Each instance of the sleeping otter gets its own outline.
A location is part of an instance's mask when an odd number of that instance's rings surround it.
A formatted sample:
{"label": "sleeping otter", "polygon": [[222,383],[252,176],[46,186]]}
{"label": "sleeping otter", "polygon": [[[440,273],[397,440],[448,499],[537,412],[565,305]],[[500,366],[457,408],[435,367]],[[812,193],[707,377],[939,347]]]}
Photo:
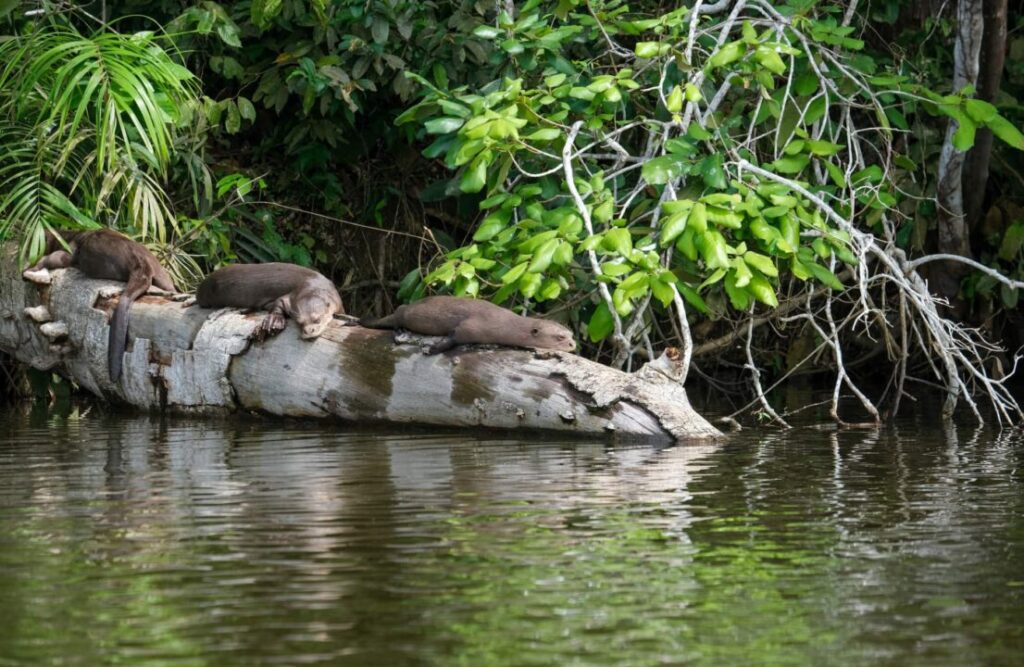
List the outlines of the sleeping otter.
{"label": "sleeping otter", "polygon": [[144,246],[113,230],[103,229],[92,231],[63,231],[61,235],[72,251],[65,250],[56,235],[48,234],[46,255],[23,275],[33,280],[33,273],[41,269],[77,268],[90,278],[121,281],[127,283],[111,318],[108,340],[108,369],[112,381],[117,382],[121,375],[123,356],[126,347],[129,311],[135,300],[147,292],[153,284],[166,291],[175,292],[176,288],[170,276],[151,252]]}
{"label": "sleeping otter", "polygon": [[433,296],[409,305],[402,305],[391,315],[377,319],[360,321],[361,325],[370,328],[401,328],[418,334],[445,337],[441,342],[429,348],[428,354],[437,354],[460,344],[492,344],[517,347],[549,349],[572,352],[576,347],[571,331],[561,324],[548,320],[518,315],[509,310],[486,301],[445,296]]}
{"label": "sleeping otter", "polygon": [[263,264],[241,264],[224,267],[213,272],[198,286],[196,303],[205,308],[229,307],[268,310],[269,314],[256,332],[258,337],[277,334],[286,327],[285,317],[291,318],[299,325],[302,339],[312,339],[321,335],[335,314],[345,314],[341,299],[335,287],[327,278],[313,270],[286,263],[267,263]]}

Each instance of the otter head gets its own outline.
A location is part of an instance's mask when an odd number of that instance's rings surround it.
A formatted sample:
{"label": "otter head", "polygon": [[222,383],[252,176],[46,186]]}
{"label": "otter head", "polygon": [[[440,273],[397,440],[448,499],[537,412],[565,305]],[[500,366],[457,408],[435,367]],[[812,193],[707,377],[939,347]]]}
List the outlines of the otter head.
{"label": "otter head", "polygon": [[575,351],[576,344],[571,331],[567,327],[552,321],[531,318],[531,326],[529,334],[529,347],[552,349],[560,351],[571,352]]}
{"label": "otter head", "polygon": [[333,319],[333,315],[337,308],[327,300],[317,296],[298,299],[294,315],[295,320],[300,328],[300,334],[303,339],[313,339],[319,337]]}

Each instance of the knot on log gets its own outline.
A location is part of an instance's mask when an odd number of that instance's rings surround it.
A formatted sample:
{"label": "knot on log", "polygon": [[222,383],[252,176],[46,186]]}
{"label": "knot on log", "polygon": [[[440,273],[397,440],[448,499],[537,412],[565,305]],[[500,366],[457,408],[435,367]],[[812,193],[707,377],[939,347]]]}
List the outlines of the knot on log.
{"label": "knot on log", "polygon": [[66,322],[60,321],[56,321],[54,322],[48,322],[40,326],[41,333],[52,341],[56,342],[67,337],[69,333],[69,328]]}
{"label": "knot on log", "polygon": [[647,363],[636,372],[638,376],[650,378],[652,374],[657,374],[665,377],[675,382],[680,382],[685,376],[686,369],[683,366],[683,354],[676,348],[670,347],[665,349],[661,355],[656,359]]}
{"label": "knot on log", "polygon": [[47,306],[43,305],[39,305],[34,307],[26,307],[23,311],[25,315],[35,322],[39,323],[43,323],[51,321],[52,317]]}
{"label": "knot on log", "polygon": [[35,271],[29,270],[24,271],[22,275],[25,279],[36,284],[44,285],[48,285],[52,283],[52,276],[49,270],[44,268]]}

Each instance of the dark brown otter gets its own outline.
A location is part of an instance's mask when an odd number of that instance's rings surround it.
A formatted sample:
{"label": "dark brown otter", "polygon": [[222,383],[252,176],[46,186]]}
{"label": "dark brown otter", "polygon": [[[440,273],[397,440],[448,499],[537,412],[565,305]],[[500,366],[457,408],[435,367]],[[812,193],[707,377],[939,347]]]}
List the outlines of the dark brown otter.
{"label": "dark brown otter", "polygon": [[443,336],[444,340],[429,348],[428,354],[437,354],[460,344],[492,344],[518,347],[550,349],[572,352],[577,347],[570,330],[561,324],[552,321],[518,315],[509,310],[485,301],[444,296],[432,296],[412,304],[400,306],[393,314],[376,320],[364,320],[359,323],[368,328],[400,328],[423,335]]}
{"label": "dark brown otter", "polygon": [[48,233],[46,255],[29,270],[75,267],[90,278],[121,281],[127,283],[111,318],[108,340],[108,368],[111,379],[116,382],[121,376],[123,356],[127,344],[128,316],[132,303],[154,285],[163,290],[175,292],[176,288],[170,276],[157,259],[145,246],[113,230],[103,229],[93,231],[59,232],[71,251],[67,251],[55,235]]}
{"label": "dark brown otter", "polygon": [[224,267],[212,273],[199,286],[197,293],[197,305],[209,308],[231,307],[266,310],[271,311],[255,334],[260,337],[277,334],[286,327],[285,317],[292,318],[299,325],[302,338],[310,340],[321,335],[335,314],[344,314],[342,301],[334,285],[318,272],[292,264],[282,263],[241,264]]}

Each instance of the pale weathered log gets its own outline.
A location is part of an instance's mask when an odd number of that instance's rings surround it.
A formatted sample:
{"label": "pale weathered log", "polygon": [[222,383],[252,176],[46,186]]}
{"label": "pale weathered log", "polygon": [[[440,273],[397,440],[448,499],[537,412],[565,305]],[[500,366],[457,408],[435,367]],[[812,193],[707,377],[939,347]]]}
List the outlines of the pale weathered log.
{"label": "pale weathered log", "polygon": [[356,422],[389,422],[468,427],[521,428],[679,440],[714,438],[720,433],[693,410],[679,382],[678,360],[672,353],[630,375],[571,354],[462,346],[441,355],[424,355],[418,344],[396,344],[393,332],[332,323],[317,341],[303,341],[292,323],[277,337],[261,342],[249,341],[264,314],[190,307],[163,296],[143,296],[131,310],[129,342],[120,383],[111,382],[107,369],[108,316],[117,302],[120,284],[88,279],[74,269],[53,271],[50,284],[25,282],[10,252],[0,262],[0,349],[38,369],[53,369],[95,395],[141,408],[181,412],[255,411],[295,417],[333,417]]}

